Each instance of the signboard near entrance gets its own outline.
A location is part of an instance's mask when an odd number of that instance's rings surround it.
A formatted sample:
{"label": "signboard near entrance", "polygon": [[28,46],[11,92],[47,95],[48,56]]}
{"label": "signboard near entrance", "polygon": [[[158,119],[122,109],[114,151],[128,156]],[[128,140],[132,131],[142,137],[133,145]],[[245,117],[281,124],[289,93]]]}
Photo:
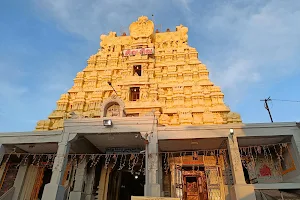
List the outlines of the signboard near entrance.
{"label": "signboard near entrance", "polygon": [[154,48],[141,48],[139,49],[131,49],[123,50],[123,54],[124,56],[128,56],[137,55],[135,54],[140,53],[142,55],[147,55],[154,54]]}

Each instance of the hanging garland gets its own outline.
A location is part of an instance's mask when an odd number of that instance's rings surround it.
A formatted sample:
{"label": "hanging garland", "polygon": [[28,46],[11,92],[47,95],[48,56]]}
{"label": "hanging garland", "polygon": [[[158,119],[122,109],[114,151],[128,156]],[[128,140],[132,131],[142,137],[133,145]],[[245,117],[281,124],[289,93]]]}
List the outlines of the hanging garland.
{"label": "hanging garland", "polygon": [[18,153],[13,151],[13,152],[5,154],[7,157],[4,162],[6,163],[14,156],[20,159],[20,161],[18,165],[16,165],[16,168],[20,167],[21,165],[25,165],[29,164],[31,165],[44,167],[49,168],[51,169],[53,165],[56,155],[54,154],[41,154],[23,153]]}
{"label": "hanging garland", "polygon": [[[125,168],[129,170],[132,174],[139,173],[144,173],[144,166],[145,154],[143,153],[124,153],[122,154],[69,154],[68,157],[69,162],[73,163],[76,169],[78,165],[78,164],[83,162],[84,160],[88,158],[89,167],[95,167],[100,161],[103,157],[104,167],[106,170],[107,168],[121,170]],[[138,166],[139,162],[140,164],[139,169]]]}
{"label": "hanging garland", "polygon": [[[276,143],[278,144],[258,145],[254,146],[240,147],[239,149],[241,157],[241,161],[244,167],[248,172],[250,176],[251,181],[258,181],[255,179],[260,178],[272,179],[282,177],[282,173],[284,168],[289,168],[293,162],[291,163],[286,163],[283,155],[285,151],[289,151],[288,143]],[[281,166],[283,162],[284,166]]]}
{"label": "hanging garland", "polygon": [[[90,167],[95,167],[100,161],[102,157],[104,160],[104,168],[110,168],[112,169],[117,168],[117,170],[121,170],[125,168],[129,170],[133,174],[138,172],[140,174],[145,172],[144,166],[145,158],[145,153],[125,153],[121,154],[67,154],[68,159],[68,163],[71,163],[76,170],[81,163],[86,159],[87,159]],[[16,167],[19,167],[20,165],[24,165],[28,164],[28,160],[30,165],[45,167],[51,169],[52,169],[56,155],[57,154],[43,154],[21,153],[12,152],[4,155],[8,157],[3,161],[7,163],[12,156],[16,156],[22,160],[19,163]]]}

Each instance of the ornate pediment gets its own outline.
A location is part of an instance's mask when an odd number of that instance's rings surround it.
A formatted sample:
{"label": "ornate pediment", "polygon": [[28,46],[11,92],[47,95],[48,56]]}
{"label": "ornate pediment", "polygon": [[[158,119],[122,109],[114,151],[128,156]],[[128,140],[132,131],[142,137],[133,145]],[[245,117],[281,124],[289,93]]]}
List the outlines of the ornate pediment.
{"label": "ornate pediment", "polygon": [[129,28],[130,32],[130,36],[134,38],[145,37],[150,37],[154,30],[154,23],[145,16],[142,16],[138,18],[138,21],[132,23]]}

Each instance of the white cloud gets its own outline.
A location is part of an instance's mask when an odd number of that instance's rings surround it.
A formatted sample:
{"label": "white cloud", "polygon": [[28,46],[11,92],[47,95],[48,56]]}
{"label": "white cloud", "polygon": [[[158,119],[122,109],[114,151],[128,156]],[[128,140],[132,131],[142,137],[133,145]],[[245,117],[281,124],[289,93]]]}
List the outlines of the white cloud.
{"label": "white cloud", "polygon": [[52,18],[54,18],[59,25],[65,30],[79,35],[88,40],[99,41],[99,35],[109,31],[114,30],[120,33],[123,29],[127,30],[128,21],[132,21],[136,20],[138,16],[143,15],[151,16],[151,11],[153,12],[158,8],[163,6],[163,3],[159,1],[148,1],[126,0],[127,1],[119,0],[101,0],[103,1],[95,0],[86,1],[76,0],[54,0],[50,1],[44,0],[35,0],[38,9],[42,10],[41,14],[45,12]]}
{"label": "white cloud", "polygon": [[[212,78],[214,80],[225,89],[226,94],[230,93],[231,97],[241,96],[241,89],[246,93],[246,88],[257,82],[271,80],[275,78],[282,78],[293,73],[298,70],[299,60],[297,54],[300,49],[300,28],[299,24],[300,14],[300,1],[296,0],[287,1],[275,0],[268,1],[243,1],[243,6],[240,1],[232,1],[225,3],[216,5],[213,10],[209,10],[211,14],[203,17],[199,23],[194,22],[198,30],[203,30],[210,41],[218,41],[220,46],[213,44],[214,50],[223,52],[208,56],[210,65],[208,66],[211,70]],[[239,91],[231,91],[235,89]]]}

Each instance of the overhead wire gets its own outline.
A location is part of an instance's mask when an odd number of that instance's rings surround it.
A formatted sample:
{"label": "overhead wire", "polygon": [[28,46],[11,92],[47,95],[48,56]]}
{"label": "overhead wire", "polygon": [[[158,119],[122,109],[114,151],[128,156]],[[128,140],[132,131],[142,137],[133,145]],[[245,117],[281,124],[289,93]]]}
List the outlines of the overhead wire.
{"label": "overhead wire", "polygon": [[275,99],[269,99],[272,101],[277,101],[290,102],[300,103],[300,100],[289,100]]}

